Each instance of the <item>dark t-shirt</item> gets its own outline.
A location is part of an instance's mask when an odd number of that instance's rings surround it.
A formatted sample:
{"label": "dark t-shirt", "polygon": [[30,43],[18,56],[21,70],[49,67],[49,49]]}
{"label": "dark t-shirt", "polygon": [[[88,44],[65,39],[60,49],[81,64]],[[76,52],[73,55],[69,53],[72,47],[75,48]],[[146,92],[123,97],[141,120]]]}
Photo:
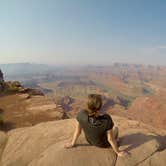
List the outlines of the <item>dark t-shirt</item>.
{"label": "dark t-shirt", "polygon": [[85,135],[86,138],[88,142],[92,145],[93,145],[101,147],[106,147],[110,146],[109,142],[107,140],[107,133],[106,131],[113,128],[114,124],[110,115],[106,114],[101,115],[97,117],[92,117],[88,116],[88,112],[85,110],[81,110],[77,115],[76,119],[77,119],[84,131]]}

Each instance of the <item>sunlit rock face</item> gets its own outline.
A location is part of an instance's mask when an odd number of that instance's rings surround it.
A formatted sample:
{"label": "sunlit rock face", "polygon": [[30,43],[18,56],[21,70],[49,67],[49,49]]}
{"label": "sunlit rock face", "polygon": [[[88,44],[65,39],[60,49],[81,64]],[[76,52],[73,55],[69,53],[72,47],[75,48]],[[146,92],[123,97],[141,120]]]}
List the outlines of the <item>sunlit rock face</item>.
{"label": "sunlit rock face", "polygon": [[[75,119],[69,119],[50,122],[41,123],[34,126],[22,128],[15,129],[7,132],[7,134],[0,132],[0,165],[3,166],[67,166],[102,166],[100,165],[109,166],[132,166],[136,165],[140,166],[144,165],[145,166],[165,166],[165,156],[164,143],[159,142],[162,138],[165,142],[165,131],[162,136],[157,135],[151,131],[152,129],[144,124],[138,122],[115,116],[112,117],[114,121],[115,125],[119,127],[120,135],[120,150],[125,149],[129,151],[131,155],[124,157],[118,157],[112,149],[113,148],[100,148],[93,146],[89,145],[84,136],[83,131],[77,142],[76,146],[70,149],[65,149],[64,145],[71,140],[75,127]],[[156,165],[150,164],[152,163]]]}

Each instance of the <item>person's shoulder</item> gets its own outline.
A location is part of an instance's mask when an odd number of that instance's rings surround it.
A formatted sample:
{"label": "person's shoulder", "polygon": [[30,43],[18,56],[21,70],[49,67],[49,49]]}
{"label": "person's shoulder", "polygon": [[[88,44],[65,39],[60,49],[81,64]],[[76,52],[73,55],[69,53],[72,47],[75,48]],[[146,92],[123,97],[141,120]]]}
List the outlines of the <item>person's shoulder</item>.
{"label": "person's shoulder", "polygon": [[81,109],[78,113],[76,117],[77,121],[78,120],[87,115],[87,111],[85,109]]}
{"label": "person's shoulder", "polygon": [[103,115],[103,116],[108,119],[112,119],[111,115],[110,115],[106,113]]}
{"label": "person's shoulder", "polygon": [[78,113],[77,115],[87,114],[87,111],[85,109],[81,109]]}

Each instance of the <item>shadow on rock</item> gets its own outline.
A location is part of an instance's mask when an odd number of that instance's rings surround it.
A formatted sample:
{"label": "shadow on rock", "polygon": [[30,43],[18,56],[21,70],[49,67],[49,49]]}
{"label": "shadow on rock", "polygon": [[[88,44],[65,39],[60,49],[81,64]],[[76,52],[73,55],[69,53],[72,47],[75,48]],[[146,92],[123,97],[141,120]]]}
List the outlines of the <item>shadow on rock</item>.
{"label": "shadow on rock", "polygon": [[0,114],[3,114],[4,112],[4,110],[0,108]]}
{"label": "shadow on rock", "polygon": [[147,135],[140,133],[133,133],[135,134],[126,135],[122,137],[120,137],[120,144],[121,146],[128,145],[129,145],[128,148],[124,149],[128,151],[129,151],[133,149],[138,147],[143,144],[154,139],[160,144],[159,152],[160,151],[165,150],[166,148],[166,134],[165,136],[155,135]]}
{"label": "shadow on rock", "polygon": [[75,145],[75,147],[84,146],[93,146],[87,143],[81,143],[83,144],[80,143],[79,145],[79,143]]}
{"label": "shadow on rock", "polygon": [[7,132],[8,131],[15,128],[14,123],[10,122],[2,122],[4,123],[0,125],[0,130]]}

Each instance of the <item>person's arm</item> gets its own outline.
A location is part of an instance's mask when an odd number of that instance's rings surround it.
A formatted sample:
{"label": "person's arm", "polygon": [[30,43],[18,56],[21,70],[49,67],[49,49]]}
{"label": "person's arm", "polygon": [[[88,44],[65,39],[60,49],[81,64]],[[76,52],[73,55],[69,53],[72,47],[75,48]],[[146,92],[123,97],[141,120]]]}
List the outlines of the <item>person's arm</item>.
{"label": "person's arm", "polygon": [[76,126],[75,131],[73,135],[72,141],[71,142],[66,144],[65,146],[66,148],[70,148],[74,146],[77,140],[81,133],[82,129],[78,121],[76,121]]}
{"label": "person's arm", "polygon": [[113,149],[118,156],[125,156],[127,153],[124,151],[120,151],[117,145],[117,142],[115,138],[114,137],[112,129],[110,130],[108,130],[107,133],[107,137],[108,141],[111,145]]}

